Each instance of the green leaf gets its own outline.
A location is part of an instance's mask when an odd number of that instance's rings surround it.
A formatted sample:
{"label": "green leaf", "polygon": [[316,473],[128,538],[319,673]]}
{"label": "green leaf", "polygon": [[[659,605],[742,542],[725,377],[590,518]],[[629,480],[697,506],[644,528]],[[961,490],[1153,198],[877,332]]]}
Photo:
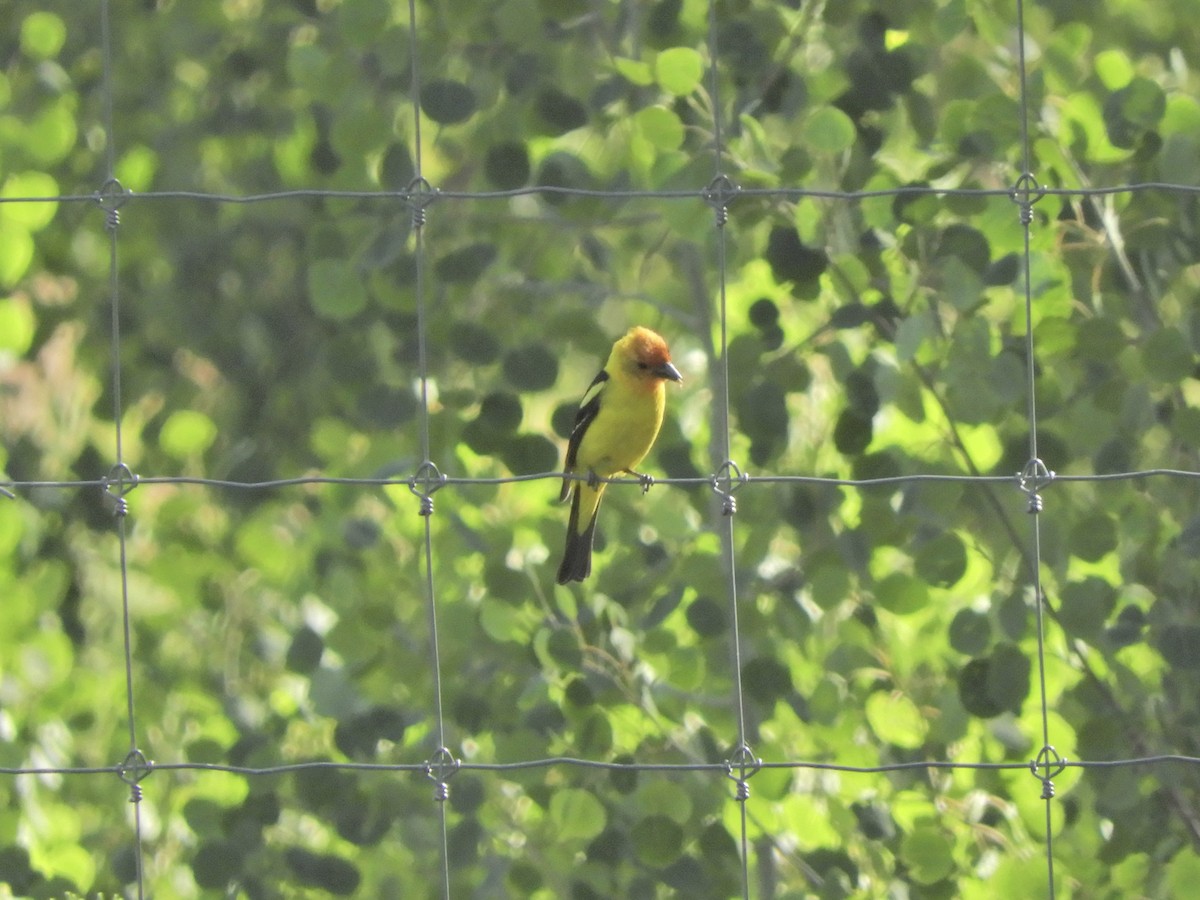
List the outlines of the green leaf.
{"label": "green leaf", "polygon": [[1001,644],[994,650],[989,662],[987,673],[987,691],[989,696],[1004,709],[1017,712],[1028,696],[1030,689],[1031,661],[1013,644]]}
{"label": "green leaf", "polygon": [[32,345],[37,323],[32,307],[25,298],[21,296],[0,300],[0,351],[5,351],[19,357],[25,354]]}
{"label": "green leaf", "polygon": [[323,47],[310,43],[294,43],[289,48],[286,66],[288,75],[297,88],[308,90],[320,96],[330,67],[330,55]]}
{"label": "green leaf", "polygon": [[34,257],[35,245],[31,236],[26,228],[0,219],[0,288],[11,287],[24,277]]}
{"label": "green leaf", "polygon": [[339,321],[347,320],[361,313],[367,307],[368,297],[361,279],[351,264],[343,259],[317,259],[308,266],[307,281],[309,300],[314,310],[323,317]]}
{"label": "green leaf", "polygon": [[1072,527],[1069,542],[1072,554],[1087,562],[1097,562],[1107,554],[1116,549],[1118,540],[1117,525],[1113,517],[1101,510],[1096,510],[1077,519]]}
{"label": "green leaf", "polygon": [[66,40],[67,28],[63,20],[56,14],[44,11],[29,14],[21,23],[20,42],[22,51],[28,56],[34,59],[49,59],[58,55]]}
{"label": "green leaf", "polygon": [[1161,176],[1164,180],[1179,184],[1193,184],[1200,180],[1200,139],[1195,132],[1169,134],[1160,153],[1159,165]]}
{"label": "green leaf", "polygon": [[436,261],[434,269],[436,274],[441,281],[449,283],[469,283],[477,280],[498,255],[497,247],[494,243],[477,242],[448,252]]}
{"label": "green leaf", "polygon": [[635,854],[643,864],[657,868],[662,868],[675,860],[682,851],[683,830],[674,820],[663,815],[653,814],[640,819],[631,830]]}
{"label": "green leaf", "polygon": [[1094,65],[1097,74],[1106,88],[1112,92],[1126,86],[1133,77],[1135,70],[1128,56],[1122,49],[1108,49],[1096,54]]}
{"label": "green leaf", "polygon": [[929,592],[927,584],[920,579],[902,572],[893,572],[883,578],[876,586],[874,592],[876,600],[882,608],[898,615],[912,614],[925,608],[929,601]]}
{"label": "green leaf", "polygon": [[463,82],[442,79],[433,81],[423,87],[421,94],[421,109],[432,121],[445,125],[465,122],[473,115],[477,107],[477,100],[474,91]]}
{"label": "green leaf", "polygon": [[361,878],[358,868],[351,862],[338,856],[330,854],[319,854],[297,847],[291,847],[285,852],[284,856],[288,866],[301,884],[326,891],[335,895],[345,896],[353,894],[359,886]]}
{"label": "green leaf", "polygon": [[1142,347],[1142,360],[1147,373],[1160,383],[1174,384],[1191,375],[1194,367],[1194,356],[1185,336],[1180,330],[1170,327],[1165,327],[1153,333]]}
{"label": "green leaf", "polygon": [[1102,316],[1085,320],[1078,324],[1075,333],[1075,345],[1079,353],[1088,360],[1109,361],[1129,343],[1119,322],[1112,317]]}
{"label": "green leaf", "polygon": [[1166,110],[1166,97],[1162,88],[1156,83],[1146,78],[1137,77],[1119,91],[1121,113],[1130,122],[1147,129],[1155,127],[1162,118]]}
{"label": "green leaf", "polygon": [[185,460],[202,454],[211,447],[217,436],[217,426],[206,414],[192,410],[181,410],[171,414],[164,423],[159,436],[159,443],[164,452],[176,459]]}
{"label": "green leaf", "polygon": [[487,595],[480,604],[480,624],[486,634],[495,641],[523,643],[529,640],[531,629],[528,617],[521,609]]}
{"label": "green leaf", "polygon": [[307,626],[302,626],[294,634],[286,656],[286,665],[289,670],[302,674],[307,674],[315,670],[318,666],[324,651],[324,641],[320,635]]}
{"label": "green leaf", "polygon": [[634,129],[652,145],[659,150],[675,150],[683,143],[684,135],[683,124],[674,112],[662,106],[651,106],[639,110],[633,117]]}
{"label": "green leaf", "polygon": [[900,857],[908,867],[914,880],[920,884],[931,885],[948,877],[954,871],[953,840],[940,829],[932,825],[921,825],[901,840]]}
{"label": "green leaf", "polygon": [[487,179],[499,190],[511,190],[524,186],[529,182],[532,172],[528,149],[524,143],[513,141],[495,144],[488,149],[484,166]]}
{"label": "green leaf", "polygon": [[563,788],[556,791],[551,798],[549,808],[549,819],[553,826],[557,841],[585,841],[594,838],[604,830],[607,820],[607,815],[601,802],[589,791],[576,788]]}
{"label": "green leaf", "polygon": [[949,626],[949,638],[951,646],[958,652],[968,655],[976,655],[982,653],[987,647],[991,638],[991,628],[988,616],[971,609],[961,609],[954,617]]}
{"label": "green leaf", "polygon": [[654,74],[650,65],[645,62],[616,56],[613,61],[614,68],[619,74],[632,84],[640,86],[646,86],[654,82]]}
{"label": "green leaf", "polygon": [[158,166],[158,158],[154,150],[143,145],[139,145],[130,148],[117,164],[116,173],[118,179],[125,188],[132,191],[144,191],[150,189]]}
{"label": "green leaf", "polygon": [[1105,580],[1095,577],[1090,577],[1080,581],[1073,581],[1064,586],[1058,607],[1058,621],[1070,635],[1091,641],[1102,632],[1106,621],[1115,608],[1117,596],[1116,589]]}
{"label": "green leaf", "polygon": [[45,167],[61,163],[75,147],[78,135],[76,113],[73,103],[63,99],[43,110],[29,122],[24,134],[25,150],[33,161]]}
{"label": "green leaf", "polygon": [[1193,853],[1186,850],[1179,850],[1166,866],[1165,886],[1167,895],[1178,897],[1187,897],[1200,881],[1200,857]]}
{"label": "green leaf", "polygon": [[515,349],[506,354],[503,361],[503,371],[506,379],[517,391],[543,391],[554,385],[558,376],[558,360],[543,343],[531,343]]}
{"label": "green leaf", "polygon": [[699,85],[704,73],[704,62],[699,53],[691,48],[683,47],[675,47],[660,52],[654,60],[654,73],[657,83],[666,91],[677,96],[682,96],[692,93]]}
{"label": "green leaf", "polygon": [[914,559],[916,573],[932,586],[945,588],[953,586],[964,576],[967,566],[967,552],[963,541],[953,532],[947,532],[921,545]]}
{"label": "green leaf", "polygon": [[853,122],[843,111],[832,106],[823,106],[816,110],[805,122],[802,129],[802,135],[805,146],[815,153],[834,155],[846,152],[856,141],[856,130]]}
{"label": "green leaf", "polygon": [[907,695],[897,692],[876,691],[868,697],[865,710],[868,724],[879,739],[894,746],[910,750],[919,748],[924,742],[928,729],[928,723],[914,702]]}

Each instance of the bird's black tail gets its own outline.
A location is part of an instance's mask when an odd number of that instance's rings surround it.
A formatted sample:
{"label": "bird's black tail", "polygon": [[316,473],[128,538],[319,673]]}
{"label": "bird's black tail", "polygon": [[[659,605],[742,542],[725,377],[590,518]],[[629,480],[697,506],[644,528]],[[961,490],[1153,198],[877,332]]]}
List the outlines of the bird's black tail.
{"label": "bird's black tail", "polygon": [[578,528],[582,486],[577,486],[574,490],[568,524],[564,555],[557,574],[557,583],[564,584],[574,581],[582,581],[590,575],[592,549],[598,506],[586,528],[581,532]]}

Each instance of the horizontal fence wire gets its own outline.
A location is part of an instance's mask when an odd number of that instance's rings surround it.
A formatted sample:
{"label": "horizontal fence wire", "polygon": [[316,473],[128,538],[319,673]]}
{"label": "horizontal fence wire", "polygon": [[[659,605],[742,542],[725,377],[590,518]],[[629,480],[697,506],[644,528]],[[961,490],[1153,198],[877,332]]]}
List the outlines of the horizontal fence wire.
{"label": "horizontal fence wire", "polygon": [[[266,777],[306,771],[330,770],[427,775],[430,763],[374,763],[322,760],[263,766],[247,766],[218,763],[183,762],[145,762],[144,772],[217,772],[253,777]],[[551,769],[560,767],[618,772],[699,773],[729,774],[729,762],[701,763],[675,763],[621,762],[563,756],[509,762],[475,762],[460,759],[455,766],[458,770],[496,773]],[[871,766],[845,764],[829,761],[760,759],[754,762],[755,770],[812,770],[864,775],[935,770],[1005,771],[1039,770],[1036,761],[993,762],[942,760],[936,759],[889,763]],[[1061,768],[1087,770],[1119,769],[1174,764],[1200,767],[1200,758],[1176,753],[1108,760],[1062,760]],[[127,770],[122,765],[84,767],[54,766],[0,767],[0,776],[66,776],[119,775]]]}
{"label": "horizontal fence wire", "polygon": [[[985,475],[938,473],[918,473],[857,479],[803,474],[757,474],[742,472],[731,479],[739,488],[759,485],[788,484],[860,488],[893,487],[911,484],[938,483],[973,485],[1008,485],[1022,491],[1027,490],[1030,476],[1023,472],[1010,475]],[[298,486],[403,487],[414,489],[427,485],[424,476],[394,477],[367,477],[308,475],[258,481],[245,481],[192,476],[137,476],[132,479],[131,484],[161,486],[193,486],[247,492],[266,491]],[[726,473],[718,472],[706,476],[633,478],[622,476],[590,478],[583,474],[551,471],[531,474],[481,477],[441,474],[434,483],[439,490],[448,487],[492,486],[543,481],[590,481],[648,489],[658,486],[693,487],[712,487],[729,481]],[[1068,484],[1143,481],[1151,479],[1200,479],[1200,471],[1168,468],[1151,468],[1119,472],[1063,474],[1050,471],[1038,478],[1037,487],[1042,489],[1060,482]],[[20,495],[39,490],[69,490],[106,487],[111,481],[101,479],[0,481],[0,491],[15,500]]]}
{"label": "horizontal fence wire", "polygon": [[[911,185],[875,190],[846,191],[792,187],[740,187],[721,170],[720,117],[716,117],[715,183],[720,183],[715,198],[713,184],[683,190],[587,189],[543,185],[491,191],[442,190],[425,183],[421,175],[418,101],[413,102],[417,132],[416,179],[407,191],[304,189],[242,194],[181,190],[128,191],[113,178],[116,131],[112,110],[113,71],[108,2],[101,5],[108,182],[95,192],[44,196],[0,196],[0,204],[99,204],[108,214],[112,250],[111,291],[114,412],[117,429],[114,470],[101,478],[71,480],[0,480],[0,496],[15,503],[44,490],[98,490],[118,504],[121,552],[129,754],[119,765],[94,767],[48,766],[0,767],[0,775],[15,777],[69,777],[118,776],[129,785],[136,811],[143,778],[154,772],[221,772],[250,778],[318,770],[412,775],[432,779],[442,787],[455,770],[495,773],[571,768],[616,772],[707,773],[736,782],[742,811],[743,894],[749,896],[744,796],[739,792],[754,772],[768,769],[829,771],[857,775],[936,770],[1027,771],[1044,783],[1065,769],[1095,770],[1200,764],[1200,757],[1166,754],[1099,760],[1057,759],[1045,755],[1053,740],[1047,726],[1044,660],[1039,601],[1038,664],[1042,673],[1041,694],[1044,747],[1037,757],[1024,763],[929,759],[865,766],[843,764],[833,760],[757,759],[746,746],[740,681],[735,688],[739,714],[737,746],[747,752],[723,762],[615,762],[565,756],[481,763],[451,756],[442,718],[429,509],[423,507],[426,591],[433,638],[430,651],[435,689],[436,747],[427,760],[402,764],[318,761],[259,766],[149,760],[138,747],[139,725],[135,708],[124,528],[124,497],[136,486],[196,487],[249,492],[316,486],[363,489],[403,486],[426,500],[436,490],[545,481],[588,480],[586,476],[551,472],[491,477],[464,477],[436,469],[429,457],[425,301],[421,280],[424,254],[421,229],[428,206],[453,201],[483,203],[529,196],[585,197],[613,201],[701,201],[717,208],[717,234],[723,235],[723,212],[745,199],[796,201],[808,198],[843,203],[907,197],[1007,197],[1021,205],[1026,234],[1025,259],[1028,263],[1032,204],[1043,197],[1083,198],[1154,192],[1187,196],[1200,195],[1200,186],[1165,182],[1073,187],[1040,185],[1030,173],[1022,5],[1018,0],[1023,172],[1010,187],[966,188],[947,185]],[[173,202],[244,205],[302,200],[339,200],[417,204],[422,215],[415,219],[421,391],[421,464],[412,476],[338,477],[312,473],[261,481],[134,473],[124,462],[121,445],[120,275],[116,212],[127,204]],[[1027,329],[1031,447],[1031,466],[1014,474],[913,473],[877,478],[840,478],[801,473],[750,473],[729,460],[729,402],[726,370],[720,404],[724,457],[710,475],[680,478],[604,478],[603,482],[646,490],[659,487],[710,488],[721,495],[773,485],[796,484],[864,489],[936,483],[1010,487],[1031,499],[1058,482],[1069,484],[1200,478],[1200,472],[1166,468],[1097,473],[1055,474],[1037,460],[1033,329]],[[418,98],[421,80],[414,3],[409,3],[413,95]],[[141,823],[135,812],[136,896],[144,896]],[[726,562],[736,624],[736,579],[731,552],[734,517],[729,514]],[[721,277],[721,360],[727,366],[723,251],[715,265]],[[709,4],[711,55],[716,60],[716,3]],[[1048,891],[1054,895],[1053,860],[1047,826]],[[441,809],[443,867],[447,864],[445,804]],[[1035,526],[1032,555],[1034,585],[1040,552]],[[449,897],[449,869],[443,872],[443,894]],[[740,636],[735,624],[732,637],[735,653]],[[716,94],[716,62],[709,71]],[[1027,303],[1029,264],[1025,265]]]}
{"label": "horizontal fence wire", "polygon": [[[239,205],[317,199],[406,202],[420,195],[426,202],[461,201],[479,202],[507,200],[527,196],[548,196],[584,198],[616,201],[637,200],[709,200],[709,189],[706,185],[690,189],[592,189],[561,186],[543,185],[506,189],[470,191],[454,189],[390,190],[355,190],[319,188],[293,189],[251,194],[244,194],[183,190],[159,190],[135,191],[123,188],[115,195],[101,192],[38,196],[0,196],[0,204],[86,203],[184,201]],[[732,180],[724,190],[725,200],[731,205],[740,198],[795,201],[809,198],[845,202],[904,197],[1011,197],[1028,193],[1033,197],[1100,197],[1126,194],[1157,193],[1200,195],[1200,186],[1170,182],[1147,182],[1102,186],[1055,187],[1037,184],[973,188],[945,186],[915,185],[853,191],[791,187],[742,187]]]}

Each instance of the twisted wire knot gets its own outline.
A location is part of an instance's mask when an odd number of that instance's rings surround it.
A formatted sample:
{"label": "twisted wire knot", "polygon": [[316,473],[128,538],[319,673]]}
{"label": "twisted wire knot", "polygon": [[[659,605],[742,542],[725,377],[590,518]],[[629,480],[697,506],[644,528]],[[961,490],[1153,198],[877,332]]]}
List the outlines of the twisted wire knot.
{"label": "twisted wire knot", "polygon": [[1033,205],[1045,195],[1044,190],[1031,173],[1026,172],[1019,177],[1010,192],[1010,198],[1018,205],[1021,224],[1027,227],[1032,221],[1032,213]]}
{"label": "twisted wire knot", "polygon": [[722,498],[722,515],[727,516],[732,516],[736,514],[737,504],[733,495],[736,490],[748,481],[748,476],[741,472],[736,463],[731,460],[725,460],[711,477],[710,481],[713,491]]}
{"label": "twisted wire knot", "polygon": [[425,763],[425,773],[427,778],[434,782],[434,799],[439,802],[445,802],[449,797],[449,788],[448,781],[459,769],[461,764],[446,747],[439,747],[431,759]]}
{"label": "twisted wire knot", "polygon": [[[1052,779],[1062,773],[1066,769],[1067,760],[1059,754],[1053,746],[1045,745],[1034,759],[1030,761],[1030,769],[1032,774],[1042,782],[1042,788],[1041,799],[1046,800],[1052,799],[1055,795],[1055,789]],[[1038,770],[1044,770],[1044,774],[1040,774]]]}
{"label": "twisted wire knot", "polygon": [[1034,458],[1029,461],[1021,472],[1016,475],[1018,489],[1025,493],[1028,501],[1027,510],[1030,514],[1040,513],[1043,509],[1044,504],[1040,492],[1045,487],[1052,483],[1056,477],[1054,472],[1048,469],[1040,459]]}
{"label": "twisted wire knot", "polygon": [[426,459],[420,466],[408,485],[410,492],[420,499],[419,514],[426,517],[432,516],[434,508],[432,495],[446,483],[446,476],[439,471],[434,463]]}
{"label": "twisted wire knot", "polygon": [[147,759],[140,749],[134,748],[126,756],[118,766],[117,771],[118,776],[130,789],[130,803],[138,803],[142,800],[143,792],[140,783],[153,770],[153,763]]}
{"label": "twisted wire knot", "polygon": [[111,232],[116,230],[120,223],[120,217],[119,210],[130,196],[130,192],[122,186],[116,178],[109,178],[94,195],[98,204],[105,213],[105,228]]}
{"label": "twisted wire knot", "polygon": [[730,778],[735,784],[735,800],[743,803],[749,799],[750,795],[748,780],[756,774],[762,768],[762,760],[754,756],[750,747],[742,742],[726,762],[726,777]]}
{"label": "twisted wire knot", "polygon": [[437,198],[438,193],[424,177],[413,178],[406,188],[407,200],[411,208],[413,227],[418,229],[424,226],[427,220],[427,207]]}
{"label": "twisted wire knot", "polygon": [[738,194],[738,188],[726,175],[720,174],[715,177],[703,191],[703,198],[713,209],[718,228],[722,227],[728,222],[728,202]]}
{"label": "twisted wire knot", "polygon": [[125,497],[136,487],[139,482],[138,476],[131,471],[127,464],[122,462],[115,465],[103,479],[102,484],[104,492],[113,504],[113,514],[115,518],[124,518],[128,513],[128,503]]}

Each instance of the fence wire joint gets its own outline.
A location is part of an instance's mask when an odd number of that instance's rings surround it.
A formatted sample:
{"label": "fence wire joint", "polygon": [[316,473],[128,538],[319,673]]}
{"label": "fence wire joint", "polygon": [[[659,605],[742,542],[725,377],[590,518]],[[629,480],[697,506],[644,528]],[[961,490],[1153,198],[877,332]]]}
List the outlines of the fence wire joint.
{"label": "fence wire joint", "polygon": [[432,515],[434,509],[432,495],[446,483],[446,476],[440,472],[432,461],[426,460],[421,464],[416,473],[409,481],[410,492],[420,500],[419,515],[428,517]]}
{"label": "fence wire joint", "polygon": [[716,218],[716,223],[719,228],[724,226],[728,219],[728,205],[731,199],[737,196],[738,188],[726,175],[720,174],[715,177],[704,190],[702,195],[706,203],[712,207]]}
{"label": "fence wire joint", "polygon": [[115,518],[124,518],[128,513],[128,503],[125,497],[139,484],[139,479],[123,461],[115,465],[104,478],[102,483],[104,492],[113,504],[113,514]]}
{"label": "fence wire joint", "polygon": [[1066,769],[1067,760],[1059,754],[1053,746],[1045,745],[1030,763],[1030,769],[1033,775],[1042,782],[1041,800],[1051,800],[1055,795],[1055,788],[1052,779],[1062,773]]}
{"label": "fence wire joint", "polygon": [[726,762],[726,776],[736,783],[735,800],[743,803],[749,799],[750,795],[748,780],[761,770],[762,760],[754,756],[750,747],[743,742]]}
{"label": "fence wire joint", "polygon": [[1031,173],[1026,172],[1019,177],[1010,192],[1011,199],[1018,204],[1021,224],[1027,226],[1032,223],[1032,208],[1045,194],[1044,190]]}
{"label": "fence wire joint", "polygon": [[425,765],[425,775],[435,784],[434,799],[439,802],[445,802],[449,797],[449,788],[448,781],[459,769],[460,763],[446,747],[439,747],[432,758]]}
{"label": "fence wire joint", "polygon": [[130,787],[130,803],[139,803],[142,798],[142,791],[140,783],[153,770],[153,763],[147,759],[140,749],[135,748],[131,750],[117,768],[117,773],[121,780]]}
{"label": "fence wire joint", "polygon": [[427,218],[426,210],[437,198],[439,192],[423,177],[417,177],[412,180],[405,189],[405,193],[407,201],[412,210],[413,227],[418,229],[424,226]]}
{"label": "fence wire joint", "polygon": [[1043,507],[1043,501],[1040,491],[1053,482],[1056,476],[1054,472],[1048,469],[1042,460],[1035,458],[1029,461],[1023,470],[1016,475],[1018,488],[1027,496],[1028,502],[1027,511],[1031,514],[1041,513]]}
{"label": "fence wire joint", "polygon": [[735,491],[749,480],[748,476],[740,470],[736,463],[731,460],[725,460],[711,477],[710,481],[713,491],[722,498],[722,512],[724,516],[733,516],[736,512],[736,501],[733,495]]}
{"label": "fence wire joint", "polygon": [[105,214],[105,228],[110,231],[115,231],[120,223],[120,217],[119,210],[130,197],[132,193],[122,186],[116,178],[109,178],[94,195],[96,201]]}

